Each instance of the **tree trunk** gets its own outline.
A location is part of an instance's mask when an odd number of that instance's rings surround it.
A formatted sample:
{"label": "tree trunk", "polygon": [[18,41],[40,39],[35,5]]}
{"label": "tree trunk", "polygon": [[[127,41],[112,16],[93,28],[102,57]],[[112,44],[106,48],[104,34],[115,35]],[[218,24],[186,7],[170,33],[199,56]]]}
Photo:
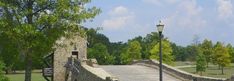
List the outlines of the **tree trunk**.
{"label": "tree trunk", "polygon": [[27,57],[26,55],[25,64],[26,62],[25,75],[25,81],[31,81],[31,77],[32,65],[32,59],[29,54]]}
{"label": "tree trunk", "polygon": [[13,73],[11,68],[7,67],[5,71],[6,75],[7,74]]}
{"label": "tree trunk", "polygon": [[224,74],[223,70],[224,68],[222,65],[222,74]]}
{"label": "tree trunk", "polygon": [[5,73],[5,74],[9,74],[9,72],[6,68]]}
{"label": "tree trunk", "polygon": [[[32,50],[33,49],[29,48],[27,53],[25,54],[27,54],[26,57],[25,61],[26,65],[25,70],[25,81],[31,81],[31,77],[32,65],[32,59],[30,54]],[[28,0],[27,3],[27,8],[29,13],[30,14],[26,16],[27,20],[27,23],[31,25],[33,25],[33,0]]]}

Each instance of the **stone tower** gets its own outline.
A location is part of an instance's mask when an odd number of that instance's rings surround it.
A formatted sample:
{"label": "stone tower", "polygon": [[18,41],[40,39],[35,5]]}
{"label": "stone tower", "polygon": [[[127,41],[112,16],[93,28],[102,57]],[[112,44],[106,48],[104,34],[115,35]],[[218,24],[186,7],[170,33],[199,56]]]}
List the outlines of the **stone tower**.
{"label": "stone tower", "polygon": [[67,58],[72,56],[72,51],[77,50],[78,52],[78,58],[81,62],[82,61],[87,59],[87,52],[86,47],[87,49],[87,43],[86,39],[81,37],[82,36],[77,35],[69,38],[65,38],[63,37],[59,40],[57,42],[58,45],[55,47],[56,49],[54,53],[54,72],[53,77],[54,75],[54,81],[65,81],[65,70],[66,68],[64,67],[68,60],[69,59]]}

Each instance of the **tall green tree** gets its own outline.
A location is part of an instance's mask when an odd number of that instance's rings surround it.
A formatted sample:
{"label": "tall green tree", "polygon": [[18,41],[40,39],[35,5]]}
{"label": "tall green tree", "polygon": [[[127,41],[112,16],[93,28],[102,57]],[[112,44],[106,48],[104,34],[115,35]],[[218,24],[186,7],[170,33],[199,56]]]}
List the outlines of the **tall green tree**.
{"label": "tall green tree", "polygon": [[80,35],[83,35],[80,25],[81,23],[86,21],[86,20],[94,18],[100,11],[98,8],[94,7],[89,8],[85,8],[84,5],[90,2],[92,0],[1,0],[0,3],[0,8],[2,8],[3,12],[1,13],[3,13],[0,18],[0,27],[1,33],[0,35],[5,35],[11,40],[15,42],[15,49],[19,51],[19,54],[21,54],[25,60],[26,67],[25,70],[26,71],[25,76],[25,81],[31,81],[31,72],[33,60],[33,57],[38,56],[40,56],[44,54],[48,54],[49,52],[53,51],[52,47],[55,45],[55,41],[59,39],[60,37],[65,36],[63,37],[68,37],[78,32],[81,32]]}
{"label": "tall green tree", "polygon": [[114,62],[114,57],[109,54],[108,51],[107,46],[105,46],[105,45],[101,43],[99,43],[95,44],[92,48],[88,48],[88,58],[93,58],[97,59],[98,63],[102,65],[105,64],[103,65],[108,64],[113,64]]}
{"label": "tall green tree", "polygon": [[189,54],[187,52],[186,47],[181,46],[174,44],[176,43],[171,43],[172,51],[173,49],[172,55],[174,56],[176,61],[186,61],[189,56]]}
{"label": "tall green tree", "polygon": [[159,35],[158,32],[151,32],[151,33],[146,35],[146,37],[143,37],[142,42],[142,58],[146,59],[150,59],[150,51],[154,46],[155,45],[157,44],[159,39]]}
{"label": "tall green tree", "polygon": [[130,43],[129,41],[126,51],[121,54],[122,63],[125,64],[127,64],[134,60],[138,60],[142,58],[141,56],[141,52],[142,48],[139,42],[137,41],[131,41]]}
{"label": "tall green tree", "polygon": [[200,45],[200,40],[198,39],[200,39],[198,35],[194,35],[193,39],[193,43],[192,44],[187,46],[186,48],[187,52],[188,55],[189,53],[189,57],[187,59],[190,61],[196,61],[196,57],[195,59],[194,57],[198,56],[196,55],[200,53],[198,52],[202,50],[197,48],[199,48],[201,44]]}
{"label": "tall green tree", "polygon": [[231,57],[231,62],[234,62],[234,47],[230,44],[228,44],[227,47],[229,53]]}
{"label": "tall green tree", "polygon": [[[162,58],[163,62],[164,63],[169,64],[173,64],[174,58],[172,54],[173,51],[169,41],[167,40],[163,40],[162,43],[162,54],[163,60]],[[151,56],[150,54],[150,59],[155,59],[159,60],[159,43],[158,43],[150,50]]]}
{"label": "tall green tree", "polygon": [[212,60],[213,48],[212,41],[206,39],[202,42],[201,47],[201,49],[205,57],[207,63],[206,64],[207,68],[208,66],[208,65],[211,61]]}
{"label": "tall green tree", "polygon": [[[201,73],[206,71],[206,59],[205,55],[203,55],[201,50],[199,51],[198,52],[196,59],[196,70],[198,73],[199,71],[201,75],[203,74]],[[199,49],[201,48],[196,48]]]}
{"label": "tall green tree", "polygon": [[219,65],[220,67],[221,65],[222,74],[224,74],[223,70],[225,69],[223,68],[227,66],[230,65],[231,62],[229,53],[227,48],[225,48],[225,47],[222,43],[218,42],[217,42],[214,48],[214,63]]}
{"label": "tall green tree", "polygon": [[123,49],[127,47],[127,44],[126,43],[118,42],[114,42],[109,44],[111,45],[107,48],[110,50],[108,50],[111,55],[115,57],[115,63],[113,63],[118,65],[121,64],[121,53],[123,53],[125,49]]}
{"label": "tall green tree", "polygon": [[98,32],[99,29],[94,29],[92,28],[88,29],[86,27],[87,40],[89,44],[88,45],[89,48],[94,46],[95,44],[100,43],[101,43],[107,46],[108,48],[110,44],[109,38],[105,36],[105,35]]}

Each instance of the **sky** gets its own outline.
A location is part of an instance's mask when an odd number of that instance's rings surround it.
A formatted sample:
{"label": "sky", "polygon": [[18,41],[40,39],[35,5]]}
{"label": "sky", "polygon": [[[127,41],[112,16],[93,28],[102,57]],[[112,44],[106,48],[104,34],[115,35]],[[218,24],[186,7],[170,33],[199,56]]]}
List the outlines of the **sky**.
{"label": "sky", "polygon": [[220,41],[224,43],[230,43],[234,45],[234,0],[91,0],[93,1],[85,6],[89,7],[96,6],[102,10],[102,12],[90,22],[83,23],[85,27],[94,28],[101,27],[104,29],[98,32],[105,34],[109,38],[111,42],[118,42],[120,41],[125,42],[137,36],[143,36],[143,37],[152,32],[156,32],[157,30],[156,25],[159,23],[160,19],[165,26],[163,33],[167,38],[171,41],[179,45],[185,46],[191,44],[193,41],[194,37],[198,36],[200,41],[202,41],[205,39],[209,39],[215,42]]}

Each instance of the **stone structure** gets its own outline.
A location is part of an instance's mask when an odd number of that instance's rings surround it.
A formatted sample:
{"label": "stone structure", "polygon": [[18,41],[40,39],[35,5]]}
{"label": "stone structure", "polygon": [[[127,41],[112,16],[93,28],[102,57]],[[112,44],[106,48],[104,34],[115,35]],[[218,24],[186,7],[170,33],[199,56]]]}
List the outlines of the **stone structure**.
{"label": "stone structure", "polygon": [[[106,72],[101,68],[98,68],[98,65],[96,60],[94,59],[87,60],[87,43],[86,39],[81,37],[78,35],[68,38],[64,38],[63,36],[60,40],[56,41],[57,45],[55,47],[56,50],[54,52],[54,70],[53,74],[54,78],[54,81],[118,81],[118,79],[113,78],[111,75]],[[75,57],[72,56],[75,54],[77,54],[78,51],[78,55]]]}
{"label": "stone structure", "polygon": [[[74,58],[74,63],[73,63],[75,67],[76,68],[80,70],[77,72],[76,73],[74,69],[72,72],[71,79],[71,81],[118,81],[118,79],[116,79],[116,78],[112,76],[104,70],[102,68],[98,68],[96,64],[90,64],[92,65],[96,65],[96,67],[92,67],[92,66],[86,64],[86,62],[80,62],[79,60],[75,59]],[[93,62],[88,62],[91,63]]]}
{"label": "stone structure", "polygon": [[[233,77],[229,79],[223,78],[218,78],[208,77],[196,75],[183,71],[182,71],[178,69],[165,64],[163,64],[163,71],[175,77],[182,79],[184,81],[230,81],[234,81],[234,80],[233,80],[234,76]],[[157,68],[158,70],[159,62],[155,60],[145,60],[143,61],[136,61],[131,64],[134,64],[143,65],[148,67]]]}
{"label": "stone structure", "polygon": [[68,60],[69,59],[67,58],[72,56],[72,51],[76,49],[77,49],[78,53],[78,57],[80,61],[86,60],[87,58],[86,54],[87,54],[86,50],[87,46],[87,42],[85,38],[83,38],[78,35],[76,36],[74,36],[70,38],[66,38],[62,37],[61,39],[57,41],[56,50],[54,52],[54,72],[53,77],[54,75],[54,81],[65,81],[65,70],[66,68],[64,67]]}

